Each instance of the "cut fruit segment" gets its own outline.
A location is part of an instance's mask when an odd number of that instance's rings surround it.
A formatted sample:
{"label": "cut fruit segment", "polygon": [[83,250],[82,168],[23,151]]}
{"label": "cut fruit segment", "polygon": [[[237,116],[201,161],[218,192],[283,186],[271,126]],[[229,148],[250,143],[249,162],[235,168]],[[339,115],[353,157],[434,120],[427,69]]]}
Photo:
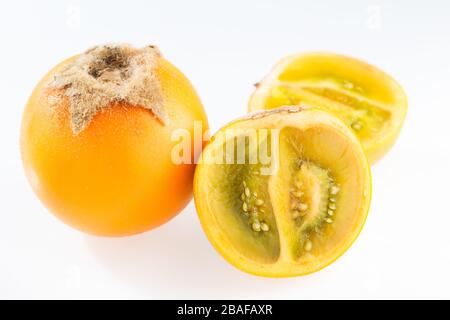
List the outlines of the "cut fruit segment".
{"label": "cut fruit segment", "polygon": [[397,82],[384,72],[366,63],[356,59],[340,55],[328,53],[310,53],[291,56],[281,60],[256,88],[250,99],[248,107],[249,111],[277,108],[281,106],[305,104],[323,108],[338,117],[351,128],[360,140],[367,154],[369,162],[373,163],[380,159],[393,145],[401,129],[407,110],[407,99],[403,90]]}
{"label": "cut fruit segment", "polygon": [[195,202],[202,226],[214,247],[231,263],[240,269],[253,274],[272,277],[296,276],[314,272],[328,265],[340,256],[353,242],[361,230],[366,218],[370,203],[371,185],[370,169],[359,141],[341,121],[327,112],[314,108],[285,107],[267,111],[259,111],[231,123],[217,132],[204,150],[195,174],[194,187]]}

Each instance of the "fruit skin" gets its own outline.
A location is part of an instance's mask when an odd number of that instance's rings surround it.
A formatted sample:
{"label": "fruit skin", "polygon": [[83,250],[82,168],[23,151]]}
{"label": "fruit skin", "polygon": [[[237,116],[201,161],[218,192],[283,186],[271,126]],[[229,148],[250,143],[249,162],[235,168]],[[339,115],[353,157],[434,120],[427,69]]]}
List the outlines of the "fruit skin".
{"label": "fruit skin", "polygon": [[[208,239],[216,251],[227,261],[238,269],[247,273],[258,276],[272,278],[283,278],[307,275],[318,271],[330,265],[346,252],[358,237],[367,219],[372,195],[372,180],[370,166],[360,143],[357,138],[353,135],[346,125],[327,112],[314,108],[297,106],[297,107],[290,106],[267,110],[263,110],[252,112],[241,118],[234,120],[223,127],[212,137],[211,141],[202,151],[203,156],[213,151],[214,137],[219,133],[231,128],[256,128],[248,121],[273,117],[273,126],[262,126],[266,128],[277,128],[282,121],[282,115],[305,112],[316,114],[320,118],[329,120],[351,140],[359,159],[361,167],[361,177],[364,181],[363,187],[365,196],[359,216],[359,223],[357,227],[348,231],[348,240],[345,245],[332,252],[332,257],[323,261],[303,266],[296,265],[294,261],[281,260],[270,264],[260,264],[256,263],[234,248],[227,235],[220,227],[219,223],[209,210],[209,205],[205,199],[209,193],[206,187],[208,179],[206,165],[200,161],[196,168],[194,179],[194,198],[198,216],[202,227]],[[294,125],[295,120],[290,122]]]}
{"label": "fruit skin", "polygon": [[[370,163],[373,164],[382,158],[393,146],[399,135],[405,119],[408,107],[408,103],[406,94],[400,85],[390,76],[381,70],[365,62],[355,58],[338,54],[326,52],[312,52],[293,55],[284,58],[275,65],[272,70],[261,82],[256,85],[256,89],[250,97],[248,103],[248,112],[263,109],[267,91],[278,78],[281,74],[297,63],[311,59],[322,59],[330,61],[335,65],[337,70],[325,70],[328,71],[334,71],[344,77],[349,74],[360,81],[373,89],[385,92],[392,96],[388,104],[392,113],[392,120],[389,124],[389,130],[374,140],[367,143],[362,143]],[[316,107],[323,107],[322,103],[304,101],[303,103],[312,105]],[[339,113],[334,114],[339,117]]]}
{"label": "fruit skin", "polygon": [[189,80],[171,63],[161,57],[155,70],[160,83],[170,122],[164,126],[149,110],[120,103],[110,106],[96,116],[85,130],[75,135],[71,131],[67,99],[60,105],[51,107],[48,101],[47,83],[77,55],[56,66],[38,84],[30,97],[23,114],[20,145],[24,169],[34,191],[49,210],[70,226],[90,234],[105,236],[124,236],[140,233],[159,226],[174,217],[192,199],[192,182],[195,164],[174,164],[171,159],[171,151],[176,142],[171,141],[171,135],[174,129],[185,128],[193,135],[195,121],[202,121],[203,131],[208,129],[207,118],[201,102]]}

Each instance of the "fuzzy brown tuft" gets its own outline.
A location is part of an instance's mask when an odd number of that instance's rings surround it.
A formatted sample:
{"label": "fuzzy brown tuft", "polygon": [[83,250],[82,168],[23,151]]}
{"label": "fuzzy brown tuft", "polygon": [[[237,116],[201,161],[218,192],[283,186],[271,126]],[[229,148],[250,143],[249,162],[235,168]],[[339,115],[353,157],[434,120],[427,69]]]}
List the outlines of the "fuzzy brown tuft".
{"label": "fuzzy brown tuft", "polygon": [[52,79],[47,87],[55,89],[49,97],[49,101],[56,106],[63,96],[68,97],[71,122],[71,127],[74,134],[78,134],[85,129],[96,114],[114,103],[125,102],[132,106],[141,107],[148,109],[165,124],[170,120],[164,108],[163,97],[159,81],[155,73],[156,61],[162,56],[156,46],[148,46],[141,49],[136,49],[128,45],[104,45],[92,48],[76,58]]}

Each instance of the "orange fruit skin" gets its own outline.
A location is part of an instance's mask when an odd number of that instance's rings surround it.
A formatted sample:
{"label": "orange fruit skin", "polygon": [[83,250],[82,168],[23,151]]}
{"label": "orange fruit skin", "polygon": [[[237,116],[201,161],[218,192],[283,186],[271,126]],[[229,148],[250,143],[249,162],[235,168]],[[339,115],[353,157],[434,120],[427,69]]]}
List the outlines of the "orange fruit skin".
{"label": "orange fruit skin", "polygon": [[172,148],[180,141],[172,141],[171,137],[174,130],[182,128],[188,130],[194,138],[194,121],[201,121],[203,132],[208,129],[207,118],[200,100],[190,82],[179,70],[166,60],[161,58],[156,69],[170,123],[164,124],[146,109],[119,103],[110,106],[96,115],[85,130],[75,136],[71,130],[67,98],[59,106],[52,106],[48,101],[49,90],[46,85],[73,57],[61,63],[48,73],[35,88],[27,104],[23,115],[21,133],[21,153],[25,171],[34,191],[49,210],[68,225],[90,234],[105,236],[124,236],[140,233],[159,226],[174,217],[192,199],[192,184],[195,164],[174,164],[171,158]]}

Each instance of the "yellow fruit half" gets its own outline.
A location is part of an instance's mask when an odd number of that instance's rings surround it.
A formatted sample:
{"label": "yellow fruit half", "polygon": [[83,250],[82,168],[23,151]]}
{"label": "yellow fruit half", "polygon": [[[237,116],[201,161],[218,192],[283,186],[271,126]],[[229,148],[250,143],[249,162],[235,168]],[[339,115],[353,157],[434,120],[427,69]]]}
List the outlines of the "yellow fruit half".
{"label": "yellow fruit half", "polygon": [[407,99],[403,90],[397,82],[384,72],[375,67],[354,58],[328,53],[308,53],[288,57],[281,60],[265,78],[257,86],[255,91],[250,98],[248,107],[249,111],[276,108],[285,105],[307,104],[323,108],[340,118],[357,135],[363,146],[371,164],[383,157],[392,146],[398,136],[407,112]]}
{"label": "yellow fruit half", "polygon": [[345,252],[358,236],[366,219],[371,199],[371,183],[370,168],[359,141],[341,121],[327,112],[318,109],[295,107],[285,107],[267,111],[255,112],[226,126],[217,132],[204,150],[194,178],[194,196],[199,218],[206,234],[212,244],[223,257],[236,267],[249,273],[269,277],[283,277],[303,275],[314,272],[330,264]]}

